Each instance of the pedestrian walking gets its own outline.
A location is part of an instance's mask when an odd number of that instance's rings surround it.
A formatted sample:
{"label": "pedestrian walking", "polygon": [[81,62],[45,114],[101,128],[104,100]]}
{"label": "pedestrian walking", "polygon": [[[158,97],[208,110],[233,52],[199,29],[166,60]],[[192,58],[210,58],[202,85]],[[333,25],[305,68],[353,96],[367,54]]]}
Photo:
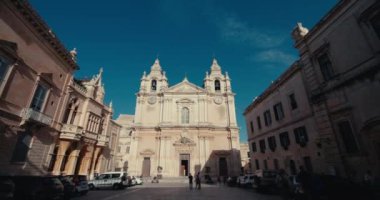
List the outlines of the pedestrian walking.
{"label": "pedestrian walking", "polygon": [[188,177],[189,181],[189,187],[191,191],[193,188],[193,177],[191,173],[190,172]]}
{"label": "pedestrian walking", "polygon": [[200,190],[201,189],[201,185],[200,172],[198,172],[196,176],[196,189]]}
{"label": "pedestrian walking", "polygon": [[227,177],[225,176],[223,176],[223,185],[226,185]]}

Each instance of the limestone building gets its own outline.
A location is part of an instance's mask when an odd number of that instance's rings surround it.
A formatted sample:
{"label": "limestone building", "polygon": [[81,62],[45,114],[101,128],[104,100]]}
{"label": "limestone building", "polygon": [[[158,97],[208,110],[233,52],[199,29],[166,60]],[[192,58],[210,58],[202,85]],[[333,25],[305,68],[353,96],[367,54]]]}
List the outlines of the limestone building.
{"label": "limestone building", "polygon": [[309,97],[320,137],[320,143],[325,152],[325,160],[330,170],[339,175],[348,176],[360,182],[367,169],[371,171],[373,176],[380,177],[380,83],[380,2],[376,0],[362,0],[358,1],[348,0],[341,0],[309,31],[299,23],[292,33],[295,42],[295,46],[298,50],[300,55],[300,62],[303,66],[305,77],[306,86],[309,92]]}
{"label": "limestone building", "polygon": [[250,156],[250,152],[248,143],[241,143],[240,146],[241,166],[242,164],[241,173],[241,174],[245,174],[250,173],[252,172],[251,167]]}
{"label": "limestone building", "polygon": [[120,138],[120,133],[122,128],[123,127],[113,120],[110,120],[108,130],[106,134],[106,137],[110,139],[107,140],[109,141],[103,151],[102,154],[97,162],[102,165],[100,168],[100,170],[96,171],[96,173],[100,173],[108,171],[120,171],[120,167],[119,169],[117,165],[118,163],[118,146]]}
{"label": "limestone building", "polygon": [[100,172],[101,162],[111,158],[111,150],[113,149],[108,147],[112,132],[110,126],[112,114],[112,105],[108,106],[103,103],[105,93],[102,81],[102,68],[98,74],[87,80],[79,80],[73,79],[70,84],[67,96],[68,100],[66,105],[62,120],[62,127],[60,131],[59,140],[54,148],[51,148],[51,158],[49,168],[54,175],[65,174],[69,175],[74,174],[87,175],[91,177],[95,174]]}
{"label": "limestone building", "polygon": [[327,173],[323,160],[324,154],[319,144],[319,136],[311,108],[309,102],[304,82],[304,78],[301,67],[298,62],[295,62],[260,95],[246,108],[244,115],[246,120],[248,141],[250,146],[250,153],[252,168],[253,172],[264,169],[270,169],[275,170],[284,169],[289,174],[296,174],[299,167],[302,166],[310,172],[323,173]]}
{"label": "limestone building", "polygon": [[55,145],[55,142],[62,127],[61,118],[67,100],[65,94],[69,83],[75,70],[79,68],[75,60],[75,54],[67,50],[47,25],[32,8],[28,1],[20,1],[2,0],[0,4],[0,174],[27,175],[42,175],[48,172],[48,151],[50,147]]}
{"label": "limestone building", "polygon": [[347,177],[356,181],[363,181],[363,176],[369,170],[377,181],[380,176],[380,83],[380,22],[380,2],[375,0],[341,0],[313,27],[309,30],[298,23],[292,32],[295,45],[299,52],[299,60],[289,68],[246,109],[245,114],[251,151],[253,169],[264,168],[274,169],[279,168],[287,169],[289,173],[296,173],[299,166],[303,166],[310,171]]}
{"label": "limestone building", "polygon": [[134,115],[120,114],[118,118],[115,121],[121,126],[117,149],[116,152],[116,171],[121,171],[119,170],[128,171],[128,167],[131,154],[132,134],[132,127],[134,120]]}
{"label": "limestone building", "polygon": [[232,92],[230,79],[227,73],[223,74],[221,68],[214,58],[211,66],[210,73],[206,73],[204,80],[204,86],[200,87],[190,82],[185,78],[178,84],[169,87],[168,80],[157,59],[152,66],[149,74],[144,73],[141,79],[140,89],[137,95],[135,115],[133,127],[130,159],[128,169],[130,174],[149,176],[177,177],[200,172],[204,175],[217,176],[238,175],[240,171],[239,132],[236,121],[234,98],[234,93]]}

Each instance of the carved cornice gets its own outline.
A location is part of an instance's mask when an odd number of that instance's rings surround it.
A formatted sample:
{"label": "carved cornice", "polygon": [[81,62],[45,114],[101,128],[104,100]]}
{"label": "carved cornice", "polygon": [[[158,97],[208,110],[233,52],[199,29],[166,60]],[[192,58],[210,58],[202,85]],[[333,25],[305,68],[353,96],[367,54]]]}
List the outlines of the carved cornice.
{"label": "carved cornice", "polygon": [[155,152],[153,150],[149,149],[145,149],[144,151],[140,152],[140,155],[147,156],[151,156],[155,154]]}
{"label": "carved cornice", "polygon": [[52,31],[51,29],[32,7],[28,1],[10,0],[12,1],[6,1],[4,2],[10,6],[10,4],[14,4],[12,6],[22,17],[24,21],[28,22],[28,24],[44,41],[40,41],[48,45],[54,52],[57,55],[69,66],[73,69],[79,69],[79,67],[75,61],[72,57],[70,53]]}

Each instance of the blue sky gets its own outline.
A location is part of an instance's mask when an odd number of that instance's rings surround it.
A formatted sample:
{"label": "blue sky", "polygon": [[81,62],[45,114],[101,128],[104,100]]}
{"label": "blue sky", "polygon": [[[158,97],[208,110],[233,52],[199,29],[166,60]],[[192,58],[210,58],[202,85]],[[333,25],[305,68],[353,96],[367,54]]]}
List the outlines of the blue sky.
{"label": "blue sky", "polygon": [[232,81],[232,88],[236,95],[236,110],[240,131],[241,141],[246,141],[246,128],[242,113],[256,95],[257,96],[297,58],[297,52],[294,48],[290,33],[297,22],[302,22],[306,27],[310,28],[318,22],[338,0],[317,1],[313,0],[268,0],[264,1],[254,0],[156,0],[125,0],[103,1],[84,1],[70,0],[60,1],[30,0],[31,3],[69,50],[76,47],[78,51],[78,63],[81,69],[75,73],[78,78],[90,77],[98,72],[100,67],[104,67],[104,81],[106,89],[106,102],[113,101],[115,111],[114,119],[121,113],[134,114],[136,96],[143,71],[148,71],[158,54],[161,65],[166,72],[170,86],[180,82],[186,74],[190,81],[201,86],[205,73],[210,67],[214,55],[224,71],[228,71]]}

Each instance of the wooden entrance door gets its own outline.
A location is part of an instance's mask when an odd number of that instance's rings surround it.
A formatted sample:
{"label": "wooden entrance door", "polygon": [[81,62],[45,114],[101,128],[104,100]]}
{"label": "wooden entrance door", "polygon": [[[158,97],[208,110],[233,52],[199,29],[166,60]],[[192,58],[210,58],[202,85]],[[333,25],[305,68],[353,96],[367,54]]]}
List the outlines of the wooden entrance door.
{"label": "wooden entrance door", "polygon": [[188,176],[190,168],[190,154],[180,154],[179,162],[180,164],[179,168],[180,170],[179,175],[182,176]]}
{"label": "wooden entrance door", "polygon": [[151,164],[150,157],[144,157],[142,168],[142,176],[144,177],[148,177],[150,176],[150,172]]}

